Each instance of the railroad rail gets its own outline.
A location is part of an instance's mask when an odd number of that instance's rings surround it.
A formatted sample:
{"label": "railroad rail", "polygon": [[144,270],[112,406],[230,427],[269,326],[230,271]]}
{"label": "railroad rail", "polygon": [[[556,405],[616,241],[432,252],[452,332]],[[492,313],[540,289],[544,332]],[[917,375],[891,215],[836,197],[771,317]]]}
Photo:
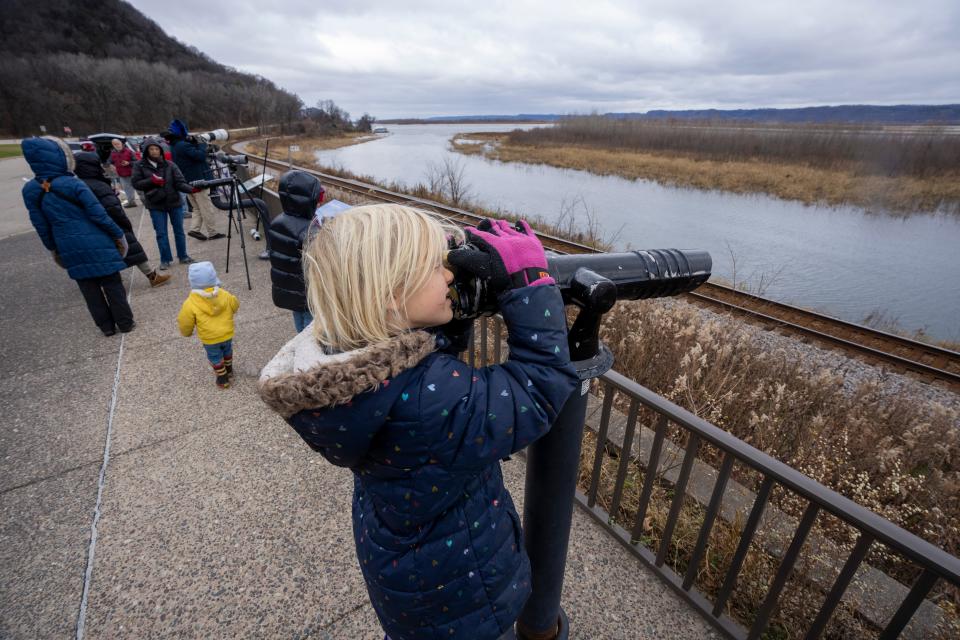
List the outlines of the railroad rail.
{"label": "railroad rail", "polygon": [[[889,366],[898,371],[907,372],[926,382],[943,383],[954,389],[960,389],[960,353],[954,351],[757,296],[715,283],[707,282],[694,291],[683,295],[695,304],[722,309],[746,318],[755,323],[814,341],[822,345],[840,349],[870,363]],[[365,199],[411,205],[432,211],[454,222],[470,225],[478,223],[484,217],[470,211],[386,189],[375,185],[322,172],[307,167],[293,166],[318,176],[326,184]],[[537,233],[546,249],[559,253],[597,253],[598,249],[545,233]],[[289,164],[267,159],[266,166],[279,171],[288,170]],[[264,158],[255,154],[246,154],[263,167]]]}

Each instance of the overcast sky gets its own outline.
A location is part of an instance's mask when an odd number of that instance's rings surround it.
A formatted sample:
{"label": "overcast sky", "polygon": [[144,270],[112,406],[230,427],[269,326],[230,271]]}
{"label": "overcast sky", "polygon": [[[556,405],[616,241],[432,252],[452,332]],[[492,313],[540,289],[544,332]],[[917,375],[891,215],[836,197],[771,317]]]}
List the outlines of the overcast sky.
{"label": "overcast sky", "polygon": [[200,49],[220,63],[263,76],[301,97],[308,106],[330,98],[356,118],[366,112],[379,118],[477,114],[578,113],[659,109],[784,107],[832,104],[915,104],[960,103],[960,0],[842,0],[638,1],[464,2],[453,0],[205,0],[132,0],[131,4],[158,23],[169,34]]}

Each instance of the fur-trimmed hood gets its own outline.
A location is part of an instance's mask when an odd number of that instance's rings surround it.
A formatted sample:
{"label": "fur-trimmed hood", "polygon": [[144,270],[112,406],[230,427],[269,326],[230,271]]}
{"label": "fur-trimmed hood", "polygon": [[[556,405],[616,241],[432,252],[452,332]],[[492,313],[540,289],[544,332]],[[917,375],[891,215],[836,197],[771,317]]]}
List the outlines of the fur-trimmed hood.
{"label": "fur-trimmed hood", "polygon": [[72,175],[75,167],[75,159],[71,149],[62,139],[52,136],[25,138],[21,143],[22,153],[39,181],[46,179],[50,180],[63,175]]}
{"label": "fur-trimmed hood", "polygon": [[[392,637],[414,637],[424,640],[470,640],[499,637],[512,625],[530,594],[530,567],[524,550],[519,517],[503,484],[499,461],[542,436],[580,382],[570,362],[563,299],[555,285],[523,287],[503,294],[498,301],[509,332],[510,357],[501,365],[474,368],[454,356],[466,343],[458,337],[469,336],[469,323],[451,323],[432,332],[415,330],[374,346],[342,354],[326,354],[316,345],[311,326],[286,345],[262,373],[261,392],[265,401],[282,415],[310,447],[335,465],[350,468],[354,475],[353,528],[357,554],[372,604],[386,632]],[[420,613],[429,609],[428,624],[419,628]]]}
{"label": "fur-trimmed hood", "polygon": [[262,370],[259,382],[261,398],[275,411],[286,418],[306,409],[321,409],[349,403],[357,395],[377,389],[385,381],[415,366],[436,349],[437,337],[425,331],[413,331],[399,335],[387,341],[349,352],[333,354],[326,353],[317,342],[310,326],[284,346]]}

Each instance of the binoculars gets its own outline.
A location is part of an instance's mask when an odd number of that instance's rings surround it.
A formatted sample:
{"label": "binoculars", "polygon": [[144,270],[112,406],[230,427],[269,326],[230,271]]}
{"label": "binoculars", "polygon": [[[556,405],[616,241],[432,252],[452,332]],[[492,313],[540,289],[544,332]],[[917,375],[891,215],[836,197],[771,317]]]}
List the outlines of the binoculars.
{"label": "binoculars", "polygon": [[[712,259],[708,252],[700,250],[654,249],[614,253],[563,255],[547,252],[548,270],[560,289],[565,305],[576,305],[582,309],[602,313],[609,310],[617,300],[632,300],[670,296],[694,290],[711,277]],[[454,277],[449,293],[452,300],[455,319],[466,319],[495,314],[499,309],[497,298],[498,291],[493,291],[488,280],[454,269]],[[465,244],[449,251],[478,250],[473,245]]]}

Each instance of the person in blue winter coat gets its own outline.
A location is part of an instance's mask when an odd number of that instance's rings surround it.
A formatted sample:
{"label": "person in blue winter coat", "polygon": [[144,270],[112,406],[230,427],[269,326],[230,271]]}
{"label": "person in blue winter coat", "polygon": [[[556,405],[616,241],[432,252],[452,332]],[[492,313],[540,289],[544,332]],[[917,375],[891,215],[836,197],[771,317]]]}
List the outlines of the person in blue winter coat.
{"label": "person in blue winter coat", "polygon": [[77,282],[94,322],[106,336],[115,335],[117,328],[122,332],[132,331],[135,324],[120,274],[127,266],[123,260],[129,249],[123,231],[110,217],[88,186],[73,174],[75,166],[73,153],[62,139],[52,137],[24,139],[21,144],[24,157],[36,176],[22,188],[22,197],[32,223],[45,247],[58,265],[66,269],[69,277]]}
{"label": "person in blue winter coat", "polygon": [[486,278],[499,296],[500,309],[508,330],[509,358],[502,364],[476,369],[455,358],[459,345],[448,290],[453,275],[444,264],[449,235],[462,236],[422,211],[397,205],[355,207],[326,222],[311,240],[303,255],[313,325],[285,345],[260,374],[260,396],[295,429],[311,448],[354,473],[353,526],[357,558],[378,619],[391,640],[496,640],[512,627],[531,592],[531,576],[519,518],[502,478],[500,461],[544,435],[579,381],[569,359],[563,297],[546,271],[544,250],[525,222],[516,228],[504,221],[488,221],[465,233],[477,250],[463,249],[448,254],[455,267]]}
{"label": "person in blue winter coat", "polygon": [[270,242],[269,254],[271,265],[272,298],[275,306],[292,311],[294,324],[297,332],[301,332],[313,320],[308,307],[301,255],[318,206],[322,203],[325,192],[319,180],[307,172],[295,170],[286,172],[281,176],[278,190],[283,212],[271,222],[267,231]]}

